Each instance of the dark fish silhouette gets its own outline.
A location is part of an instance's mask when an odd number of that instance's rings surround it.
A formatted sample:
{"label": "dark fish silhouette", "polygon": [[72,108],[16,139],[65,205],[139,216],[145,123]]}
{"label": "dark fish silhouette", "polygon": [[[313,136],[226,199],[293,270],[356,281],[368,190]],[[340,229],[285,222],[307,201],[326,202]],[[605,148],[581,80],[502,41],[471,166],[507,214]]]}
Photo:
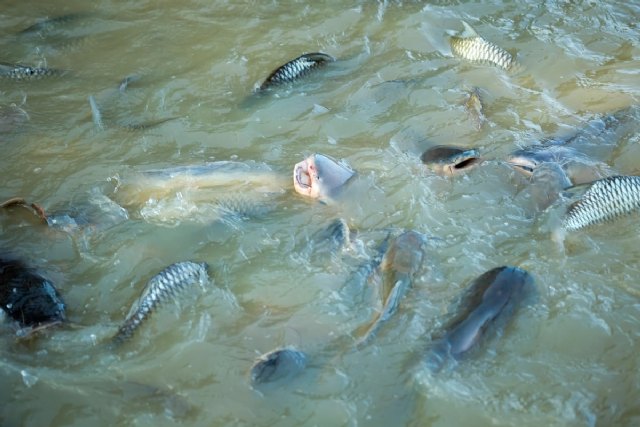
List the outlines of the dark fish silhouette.
{"label": "dark fish silhouette", "polygon": [[272,350],[260,356],[253,365],[250,371],[250,380],[253,385],[268,383],[292,377],[300,372],[306,367],[307,361],[307,357],[305,353],[290,347]]}
{"label": "dark fish silhouette", "polygon": [[188,291],[196,285],[203,285],[208,281],[207,264],[203,262],[199,263],[186,261],[170,265],[155,276],[147,283],[141,295],[132,307],[123,324],[113,338],[113,342],[117,344],[121,343],[132,337],[135,332],[143,323],[159,306],[176,300],[180,293]]}
{"label": "dark fish silhouette", "polygon": [[515,309],[529,287],[533,286],[533,277],[526,271],[516,267],[505,266],[495,268],[486,272],[475,279],[470,286],[465,300],[461,303],[460,312],[444,329],[444,335],[435,341],[427,360],[427,365],[434,370],[441,368],[445,360],[450,357],[456,359],[462,357],[478,343],[487,330],[497,318],[507,316]]}
{"label": "dark fish silhouette", "polygon": [[37,273],[18,260],[0,259],[0,307],[23,328],[41,328],[65,321],[65,305],[58,292],[50,281]]}
{"label": "dark fish silhouette", "polygon": [[19,32],[20,35],[35,35],[33,34],[43,35],[51,32],[61,27],[76,21],[87,16],[86,14],[80,13],[72,13],[50,18],[39,19],[36,23]]}
{"label": "dark fish silhouette", "polygon": [[310,72],[335,60],[332,56],[322,53],[311,53],[304,54],[290,61],[276,69],[268,76],[258,89],[259,92],[285,83],[291,83],[309,74]]}
{"label": "dark fish silhouette", "polygon": [[447,176],[453,176],[467,171],[473,168],[482,162],[478,149],[468,149],[445,145],[437,145],[424,151],[421,157],[422,162],[430,169],[437,174]]}

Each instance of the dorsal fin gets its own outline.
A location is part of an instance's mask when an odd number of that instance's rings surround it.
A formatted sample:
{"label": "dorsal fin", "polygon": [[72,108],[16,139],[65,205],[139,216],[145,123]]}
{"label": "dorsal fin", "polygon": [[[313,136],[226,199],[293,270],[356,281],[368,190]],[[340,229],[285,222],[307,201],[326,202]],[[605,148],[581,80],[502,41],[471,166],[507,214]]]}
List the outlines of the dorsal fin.
{"label": "dorsal fin", "polygon": [[480,36],[478,34],[465,20],[461,21],[464,27],[464,31],[461,33],[461,37],[466,37],[464,38],[472,37],[476,37]]}

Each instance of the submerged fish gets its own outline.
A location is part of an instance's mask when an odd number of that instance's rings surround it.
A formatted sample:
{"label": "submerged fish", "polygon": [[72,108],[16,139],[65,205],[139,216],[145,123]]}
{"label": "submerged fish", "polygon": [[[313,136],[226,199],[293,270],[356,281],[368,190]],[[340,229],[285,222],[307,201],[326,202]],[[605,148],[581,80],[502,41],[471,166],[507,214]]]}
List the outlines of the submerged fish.
{"label": "submerged fish", "polygon": [[576,230],[600,223],[611,221],[621,216],[640,210],[640,176],[614,176],[594,181],[580,199],[569,206],[563,220],[563,227],[568,230]]}
{"label": "submerged fish", "polygon": [[467,171],[478,165],[481,161],[478,149],[465,149],[453,146],[441,145],[437,145],[424,151],[421,157],[422,162],[434,172],[440,175],[447,176],[453,176]]}
{"label": "submerged fish", "polygon": [[66,71],[42,67],[33,67],[20,64],[16,64],[0,63],[0,77],[19,81],[24,80],[35,80],[47,77],[60,76],[67,73]]}
{"label": "submerged fish", "polygon": [[382,274],[382,294],[385,295],[382,309],[372,320],[357,344],[362,345],[368,342],[378,330],[382,324],[390,318],[396,311],[402,298],[411,284],[414,276],[423,263],[424,254],[425,236],[415,231],[406,231],[393,240],[390,244],[382,259],[379,267]]}
{"label": "submerged fish", "polygon": [[544,164],[553,163],[560,165],[571,182],[575,185],[591,182],[597,179],[604,177],[607,172],[607,167],[590,159],[586,156],[575,149],[571,147],[560,145],[535,145],[517,150],[510,154],[507,159],[507,163],[519,172],[528,177],[531,177],[537,168]]}
{"label": "submerged fish", "polygon": [[555,163],[545,163],[535,168],[531,177],[530,182],[526,189],[531,198],[535,208],[538,212],[544,210],[555,202],[559,197],[563,190],[569,188],[572,184],[565,172],[559,164]]}
{"label": "submerged fish", "polygon": [[305,196],[318,199],[324,202],[328,202],[334,199],[338,196],[345,186],[357,173],[346,165],[337,161],[332,158],[322,154],[313,154],[304,160],[298,163],[294,166],[293,175],[294,188],[296,192]]}
{"label": "submerged fish", "polygon": [[65,304],[56,289],[50,281],[38,274],[18,260],[0,259],[0,307],[27,332],[65,321]]}
{"label": "submerged fish", "polygon": [[132,337],[135,332],[142,324],[159,306],[176,300],[181,292],[190,292],[195,285],[204,286],[208,281],[208,265],[203,262],[198,263],[186,261],[170,265],[155,276],[147,283],[140,297],[133,305],[123,324],[113,338],[113,343],[120,344]]}
{"label": "submerged fish", "polygon": [[250,371],[250,380],[253,385],[267,383],[290,378],[298,374],[306,367],[307,361],[307,357],[305,353],[290,347],[272,350],[260,356],[255,362]]}
{"label": "submerged fish", "polygon": [[505,266],[495,268],[486,272],[475,279],[470,286],[464,299],[461,303],[460,312],[444,329],[444,336],[434,342],[427,360],[429,367],[435,370],[439,369],[447,358],[451,357],[455,359],[462,357],[477,344],[488,328],[499,317],[504,317],[515,310],[528,289],[533,286],[533,277],[526,271],[516,267]]}
{"label": "submerged fish", "polygon": [[174,221],[181,218],[188,218],[214,220],[229,214],[244,217],[259,216],[275,208],[274,198],[284,193],[287,186],[286,178],[276,173],[265,164],[253,162],[218,161],[196,166],[182,166],[164,169],[148,170],[129,178],[116,191],[114,198],[127,209],[137,209],[144,218],[164,221]]}
{"label": "submerged fish", "polygon": [[502,48],[486,40],[482,37],[466,22],[462,21],[465,30],[458,36],[454,36],[450,37],[450,46],[454,55],[472,62],[483,64],[490,64],[501,68],[507,71],[517,71],[520,67],[514,57],[508,52]]}
{"label": "submerged fish", "polygon": [[309,74],[310,72],[335,60],[332,56],[322,53],[317,52],[302,55],[290,61],[276,69],[268,76],[258,89],[259,92],[285,83],[291,83]]}
{"label": "submerged fish", "polygon": [[19,32],[22,35],[28,35],[35,34],[42,35],[50,32],[62,26],[66,25],[86,16],[86,14],[80,13],[72,13],[50,18],[40,19],[34,24]]}
{"label": "submerged fish", "polygon": [[483,104],[480,96],[480,92],[478,88],[473,88],[469,93],[464,105],[475,126],[477,130],[480,130],[486,121]]}

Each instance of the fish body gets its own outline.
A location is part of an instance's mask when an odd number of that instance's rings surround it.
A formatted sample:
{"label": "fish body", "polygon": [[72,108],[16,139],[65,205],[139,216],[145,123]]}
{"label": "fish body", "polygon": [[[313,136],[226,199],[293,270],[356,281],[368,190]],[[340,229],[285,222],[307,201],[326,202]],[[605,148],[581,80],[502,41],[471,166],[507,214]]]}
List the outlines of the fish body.
{"label": "fish body", "polygon": [[274,70],[259,87],[257,91],[262,91],[284,84],[294,82],[307,75],[311,72],[326,64],[335,60],[332,56],[322,53],[317,52],[302,55],[290,61]]}
{"label": "fish body", "polygon": [[57,290],[49,280],[38,274],[18,260],[0,259],[0,305],[7,315],[17,322],[21,328],[41,328],[53,324],[59,323],[65,320],[65,312],[66,306]]}
{"label": "fish body", "polygon": [[537,211],[541,211],[545,209],[555,202],[559,197],[563,190],[569,188],[572,184],[564,170],[558,163],[544,163],[536,168],[531,176],[530,183],[527,188],[527,191],[530,195]]}
{"label": "fish body", "polygon": [[79,13],[73,13],[58,16],[51,18],[40,19],[34,24],[19,32],[20,35],[32,35],[37,34],[41,36],[51,32],[63,26],[78,20],[86,16],[85,14]]}
{"label": "fish body", "polygon": [[304,160],[298,163],[294,167],[293,176],[294,188],[297,193],[326,202],[333,200],[343,189],[345,185],[356,175],[355,171],[345,164],[323,154],[313,154]]}
{"label": "fish body", "polygon": [[579,200],[569,206],[562,222],[564,228],[568,230],[577,230],[593,225],[611,221],[619,217],[638,211],[640,207],[640,176],[612,176],[593,182]]}
{"label": "fish body", "polygon": [[18,81],[31,80],[35,80],[43,78],[62,75],[66,73],[65,71],[43,67],[33,67],[20,64],[16,64],[0,63],[0,77]]}
{"label": "fish body", "polygon": [[380,270],[382,274],[382,294],[385,295],[382,310],[372,320],[358,343],[360,345],[368,342],[384,322],[388,320],[397,310],[401,300],[410,286],[416,273],[422,264],[424,257],[425,236],[415,231],[405,231],[391,242],[380,263]]}
{"label": "fish body", "polygon": [[454,55],[474,63],[494,65],[507,71],[516,71],[520,66],[512,55],[502,48],[493,43],[486,40],[482,37],[466,22],[462,21],[465,30],[458,36],[454,36],[450,37],[450,46]]}
{"label": "fish body", "polygon": [[484,107],[480,96],[480,92],[478,88],[473,88],[469,93],[467,98],[464,104],[465,108],[472,120],[476,129],[480,130],[486,121],[486,118],[484,114]]}
{"label": "fish body", "polygon": [[477,166],[482,161],[478,149],[467,149],[453,146],[443,145],[439,145],[429,148],[422,153],[421,160],[427,167],[438,175],[449,176],[455,176],[467,171]]}
{"label": "fish body", "polygon": [[303,352],[291,347],[287,347],[274,350],[262,355],[256,360],[249,373],[251,383],[255,385],[274,382],[295,376],[303,370],[307,364],[307,355]]}
{"label": "fish body", "polygon": [[573,147],[561,145],[535,145],[517,150],[510,154],[507,159],[507,163],[520,173],[527,177],[531,177],[537,168],[545,164],[554,163],[560,166],[573,185],[577,185],[591,182],[600,178],[604,177],[607,172],[606,166],[592,160]]}
{"label": "fish body", "polygon": [[113,338],[113,342],[118,344],[128,340],[143,323],[158,307],[169,302],[175,301],[182,292],[189,292],[197,285],[202,286],[208,282],[208,265],[203,262],[199,263],[188,261],[171,264],[152,278],[146,285],[141,295],[133,305],[125,320]]}
{"label": "fish body", "polygon": [[466,296],[460,305],[460,313],[444,328],[445,332],[443,337],[435,342],[432,352],[428,361],[432,368],[439,368],[446,357],[451,357],[456,359],[461,357],[474,347],[480,340],[490,325],[499,317],[504,317],[512,312],[524,295],[527,288],[533,286],[533,277],[526,271],[517,267],[503,266],[488,271],[476,278],[469,287]]}

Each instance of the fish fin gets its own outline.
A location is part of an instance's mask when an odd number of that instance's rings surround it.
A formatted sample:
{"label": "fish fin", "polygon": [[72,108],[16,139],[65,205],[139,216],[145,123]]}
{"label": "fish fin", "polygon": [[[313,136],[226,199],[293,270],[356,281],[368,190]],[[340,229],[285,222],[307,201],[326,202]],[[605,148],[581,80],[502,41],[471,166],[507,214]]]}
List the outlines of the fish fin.
{"label": "fish fin", "polygon": [[464,31],[460,34],[461,37],[468,38],[475,37],[479,37],[478,33],[474,30],[474,28],[465,21],[463,20],[461,21],[464,27]]}

